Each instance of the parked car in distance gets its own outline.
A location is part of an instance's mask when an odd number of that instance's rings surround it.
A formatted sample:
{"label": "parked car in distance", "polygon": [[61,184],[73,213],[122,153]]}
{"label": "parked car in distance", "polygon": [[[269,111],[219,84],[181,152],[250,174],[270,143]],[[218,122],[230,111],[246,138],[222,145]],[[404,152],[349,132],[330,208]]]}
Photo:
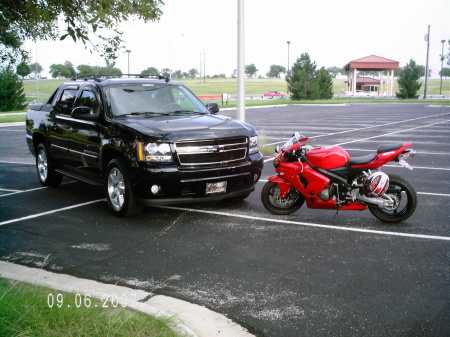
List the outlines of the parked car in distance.
{"label": "parked car in distance", "polygon": [[280,96],[284,98],[290,97],[289,96],[288,94],[281,91],[270,91],[266,93],[264,93],[264,96],[276,97],[280,97]]}

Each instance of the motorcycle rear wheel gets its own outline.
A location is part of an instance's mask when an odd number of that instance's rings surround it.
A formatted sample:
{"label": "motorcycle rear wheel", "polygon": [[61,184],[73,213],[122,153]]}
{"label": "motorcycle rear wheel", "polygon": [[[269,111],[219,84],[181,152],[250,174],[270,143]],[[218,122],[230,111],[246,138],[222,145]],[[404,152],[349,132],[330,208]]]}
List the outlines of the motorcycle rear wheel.
{"label": "motorcycle rear wheel", "polygon": [[413,186],[408,181],[397,175],[389,175],[389,187],[386,193],[389,196],[395,201],[395,205],[391,207],[382,208],[378,206],[369,206],[369,210],[374,216],[383,221],[391,223],[395,223],[403,221],[409,218],[414,212],[417,206],[417,194]]}
{"label": "motorcycle rear wheel", "polygon": [[265,208],[271,212],[278,215],[287,215],[292,213],[299,209],[305,201],[304,197],[294,188],[291,188],[285,198],[280,197],[281,192],[278,184],[271,182],[267,182],[264,186],[261,193],[261,200]]}

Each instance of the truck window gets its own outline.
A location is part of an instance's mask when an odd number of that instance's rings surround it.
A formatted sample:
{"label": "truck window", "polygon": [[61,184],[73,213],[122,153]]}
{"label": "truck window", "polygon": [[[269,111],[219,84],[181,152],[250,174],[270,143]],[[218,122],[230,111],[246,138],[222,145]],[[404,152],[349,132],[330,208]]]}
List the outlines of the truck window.
{"label": "truck window", "polygon": [[71,115],[71,112],[74,106],[74,103],[77,96],[78,88],[70,87],[66,87],[68,88],[65,88],[61,96],[61,98],[58,105],[59,109],[58,114]]}
{"label": "truck window", "polygon": [[59,91],[59,89],[58,87],[48,99],[46,103],[45,103],[46,105],[51,104],[53,104],[53,100],[54,101],[58,91]]}
{"label": "truck window", "polygon": [[100,106],[96,95],[93,91],[84,89],[82,92],[80,99],[77,103],[76,105],[79,106],[84,106],[92,108],[95,114],[99,113],[99,108]]}

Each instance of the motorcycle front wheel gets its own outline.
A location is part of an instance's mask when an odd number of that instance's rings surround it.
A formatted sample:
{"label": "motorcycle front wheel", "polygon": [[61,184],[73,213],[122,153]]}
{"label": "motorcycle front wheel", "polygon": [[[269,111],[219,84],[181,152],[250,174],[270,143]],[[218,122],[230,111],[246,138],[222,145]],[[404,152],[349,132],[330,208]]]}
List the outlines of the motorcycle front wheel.
{"label": "motorcycle front wheel", "polygon": [[395,223],[403,221],[409,218],[414,212],[417,206],[417,193],[410,183],[398,175],[389,175],[389,188],[385,194],[394,200],[394,205],[389,207],[369,206],[369,209],[372,214],[379,219],[386,222]]}
{"label": "motorcycle front wheel", "polygon": [[288,192],[285,198],[281,198],[281,193],[279,185],[275,183],[271,182],[267,182],[264,186],[261,193],[261,200],[265,208],[271,212],[278,215],[285,215],[293,213],[301,207],[305,201],[304,197],[294,188],[291,188]]}

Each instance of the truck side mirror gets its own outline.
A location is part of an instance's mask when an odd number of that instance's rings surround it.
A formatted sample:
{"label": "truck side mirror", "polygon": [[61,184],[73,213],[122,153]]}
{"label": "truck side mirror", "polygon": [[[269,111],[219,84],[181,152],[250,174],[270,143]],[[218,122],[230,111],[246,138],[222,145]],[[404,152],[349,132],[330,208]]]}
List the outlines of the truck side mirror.
{"label": "truck side mirror", "polygon": [[95,113],[94,112],[92,108],[85,106],[81,106],[73,109],[71,114],[72,118],[80,119],[82,120],[97,121],[99,116]]}
{"label": "truck side mirror", "polygon": [[206,105],[207,109],[208,108],[211,113],[215,114],[219,112],[219,105],[217,103],[211,102],[207,104]]}

